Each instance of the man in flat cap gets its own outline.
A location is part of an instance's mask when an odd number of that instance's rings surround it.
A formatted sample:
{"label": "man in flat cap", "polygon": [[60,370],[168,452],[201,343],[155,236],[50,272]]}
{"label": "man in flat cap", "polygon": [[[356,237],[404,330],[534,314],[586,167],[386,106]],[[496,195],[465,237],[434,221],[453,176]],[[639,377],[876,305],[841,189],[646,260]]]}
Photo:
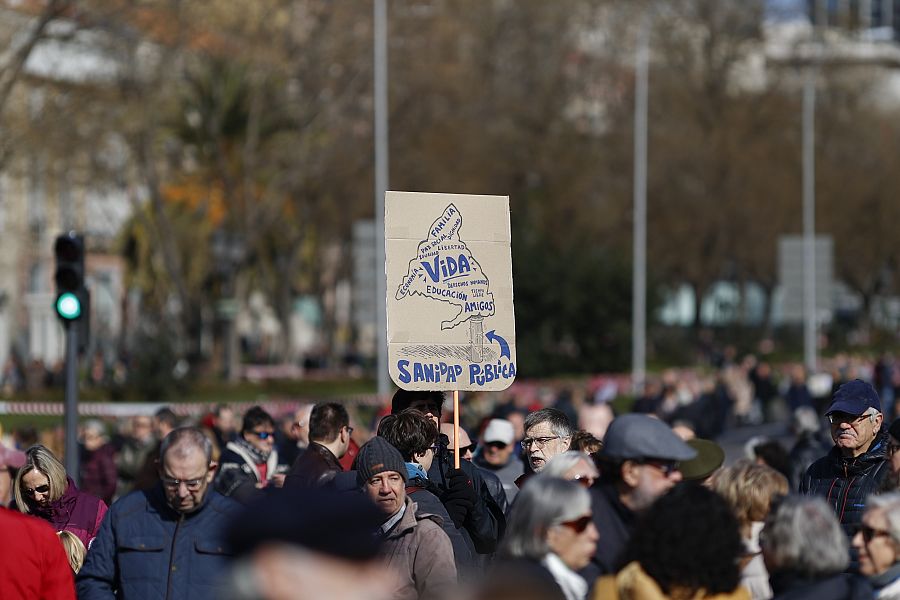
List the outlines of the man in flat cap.
{"label": "man in flat cap", "polygon": [[889,463],[886,459],[886,449],[888,445],[888,434],[882,429],[883,421],[880,399],[874,387],[858,378],[840,386],[834,394],[832,403],[826,413],[830,423],[831,435],[835,445],[825,456],[812,463],[801,480],[799,490],[801,494],[823,497],[834,510],[845,532],[851,539],[859,527],[865,508],[867,497],[877,489],[881,481],[890,471]]}
{"label": "man in flat cap", "polygon": [[586,581],[594,581],[599,575],[615,573],[619,567],[620,556],[632,534],[637,516],[682,479],[678,462],[693,459],[697,453],[676,435],[668,425],[655,418],[640,414],[627,414],[612,420],[604,439],[604,447],[598,454],[602,466],[600,480],[591,490],[594,525],[601,534],[592,562],[580,572]]}
{"label": "man in flat cap", "polygon": [[379,529],[383,542],[383,553],[388,565],[399,577],[393,599],[398,600],[436,599],[453,597],[457,592],[457,574],[451,542],[441,526],[441,517],[417,511],[417,505],[406,495],[407,467],[400,452],[383,438],[376,436],[361,447],[356,460],[357,470],[357,481],[364,494],[373,501],[382,514],[383,521]]}

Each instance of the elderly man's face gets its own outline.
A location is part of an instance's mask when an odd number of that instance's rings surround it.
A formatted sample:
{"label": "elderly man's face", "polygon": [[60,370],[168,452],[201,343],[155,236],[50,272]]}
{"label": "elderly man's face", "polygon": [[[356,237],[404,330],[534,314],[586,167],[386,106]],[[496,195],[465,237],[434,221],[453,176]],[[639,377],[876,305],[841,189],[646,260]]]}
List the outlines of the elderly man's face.
{"label": "elderly man's face", "polygon": [[843,455],[850,457],[856,457],[865,453],[880,430],[883,418],[880,413],[873,415],[853,415],[840,412],[836,412],[829,415],[832,439]]}
{"label": "elderly man's face", "polygon": [[677,483],[682,480],[682,475],[674,461],[646,459],[639,462],[628,460],[622,466],[622,478],[625,484],[630,488],[626,504],[632,511],[638,511],[646,509],[658,498],[666,493]]}
{"label": "elderly man's face", "polygon": [[215,473],[216,462],[208,463],[204,452],[198,447],[170,447],[160,464],[160,476],[168,503],[174,510],[184,513],[191,513],[200,507]]}
{"label": "elderly man's face", "polygon": [[852,540],[852,544],[859,552],[859,558],[860,572],[867,576],[878,575],[888,570],[900,557],[898,553],[898,545],[889,534],[889,526],[884,509],[875,508],[869,510],[864,514],[861,527]]}
{"label": "elderly man's face", "polygon": [[569,436],[562,437],[555,434],[547,422],[540,422],[525,431],[525,437],[523,441],[523,448],[533,472],[540,472],[551,458],[568,450],[571,440]]}
{"label": "elderly man's face", "polygon": [[364,490],[367,495],[384,514],[387,518],[397,513],[406,501],[405,482],[401,474],[395,471],[385,471],[370,478],[364,486]]}

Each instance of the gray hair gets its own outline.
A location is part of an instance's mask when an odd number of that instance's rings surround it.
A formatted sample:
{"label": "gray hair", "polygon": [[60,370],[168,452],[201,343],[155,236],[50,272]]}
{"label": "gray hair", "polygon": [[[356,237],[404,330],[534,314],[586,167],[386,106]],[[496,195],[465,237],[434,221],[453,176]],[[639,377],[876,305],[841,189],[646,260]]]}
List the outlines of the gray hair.
{"label": "gray hair", "polygon": [[524,420],[524,428],[526,432],[531,428],[541,423],[547,422],[553,433],[559,437],[571,437],[576,432],[567,416],[562,411],[552,408],[545,408],[529,413]]}
{"label": "gray hair", "polygon": [[876,496],[870,496],[867,501],[867,510],[880,509],[884,511],[884,515],[888,524],[888,530],[892,539],[895,543],[900,544],[900,493],[894,492]]}
{"label": "gray hair", "polygon": [[849,564],[848,541],[833,511],[822,499],[788,495],[770,514],[760,535],[760,543],[770,572],[789,571],[811,579],[843,572]]}
{"label": "gray hair", "polygon": [[506,533],[499,550],[500,554],[507,557],[542,559],[550,550],[547,541],[547,533],[551,527],[580,517],[591,510],[590,496],[587,490],[578,484],[554,477],[541,474],[532,477],[517,495],[508,517]]}
{"label": "gray hair", "polygon": [[599,474],[590,456],[581,451],[573,450],[569,450],[550,459],[540,473],[547,476],[562,478],[566,478],[565,473],[581,462],[588,464],[594,473],[594,477],[599,477]]}
{"label": "gray hair", "polygon": [[183,457],[187,455],[191,449],[199,449],[205,454],[207,463],[212,462],[212,443],[202,430],[196,427],[180,427],[170,432],[162,441],[160,446],[159,461],[161,466],[168,451],[175,452],[177,456]]}
{"label": "gray hair", "polygon": [[65,492],[68,485],[67,474],[63,465],[47,447],[37,444],[25,450],[26,462],[17,472],[13,488],[13,492],[17,508],[24,513],[31,512],[29,503],[22,492],[22,480],[23,476],[35,470],[48,478],[49,489],[48,495],[51,502],[59,500]]}
{"label": "gray hair", "polygon": [[105,440],[107,439],[107,429],[104,423],[97,419],[90,419],[84,423],[82,427],[84,433],[92,432]]}

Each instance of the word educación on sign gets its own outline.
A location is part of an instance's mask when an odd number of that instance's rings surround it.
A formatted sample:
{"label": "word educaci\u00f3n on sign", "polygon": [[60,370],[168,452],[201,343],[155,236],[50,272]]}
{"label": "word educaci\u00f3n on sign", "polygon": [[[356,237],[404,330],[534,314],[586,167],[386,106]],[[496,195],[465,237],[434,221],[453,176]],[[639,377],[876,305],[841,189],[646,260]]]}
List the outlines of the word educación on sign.
{"label": "word educaci\u00f3n on sign", "polygon": [[[400,383],[415,383],[419,382],[432,383],[456,383],[462,375],[464,370],[463,366],[458,364],[448,364],[443,362],[433,363],[423,363],[402,359],[397,361]],[[469,384],[481,386],[499,379],[515,379],[516,371],[515,363],[509,362],[502,362],[498,360],[496,363],[480,364],[468,364],[468,370]]]}

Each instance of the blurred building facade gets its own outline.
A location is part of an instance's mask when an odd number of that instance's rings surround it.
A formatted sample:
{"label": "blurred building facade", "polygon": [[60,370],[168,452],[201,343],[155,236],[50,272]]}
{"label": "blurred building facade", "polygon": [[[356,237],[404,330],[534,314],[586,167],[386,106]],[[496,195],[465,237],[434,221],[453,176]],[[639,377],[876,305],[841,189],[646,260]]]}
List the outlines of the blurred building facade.
{"label": "blurred building facade", "polygon": [[[102,84],[110,65],[97,47],[78,35],[66,37],[66,21],[61,19],[51,41],[39,42],[30,52],[3,107],[3,122],[16,124],[29,134],[8,147],[0,163],[0,228],[4,241],[4,251],[0,257],[0,364],[7,365],[15,359],[23,370],[40,365],[53,371],[64,358],[64,331],[54,311],[55,296],[53,243],[57,234],[74,230],[84,235],[87,244],[86,279],[92,295],[91,312],[92,339],[90,349],[114,349],[123,328],[124,264],[115,251],[116,239],[124,222],[130,217],[132,204],[125,185],[113,186],[97,183],[89,176],[92,157],[73,155],[67,147],[54,144],[65,137],[57,134],[79,126],[77,122],[58,121],[50,124],[41,118],[45,107]],[[0,64],[10,70],[16,52],[26,44],[40,17],[40,7],[29,3],[0,3],[0,37],[6,50]],[[114,145],[108,147],[104,158],[116,161]]]}

